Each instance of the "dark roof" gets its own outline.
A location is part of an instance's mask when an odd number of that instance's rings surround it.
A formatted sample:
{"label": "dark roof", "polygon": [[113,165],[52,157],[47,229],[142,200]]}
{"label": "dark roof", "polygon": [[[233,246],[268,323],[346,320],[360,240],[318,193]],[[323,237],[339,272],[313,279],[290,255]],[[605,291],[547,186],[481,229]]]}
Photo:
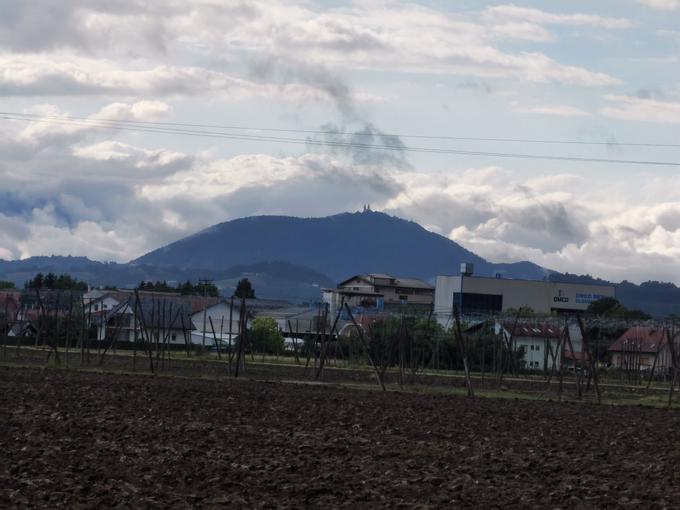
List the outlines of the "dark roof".
{"label": "dark roof", "polygon": [[21,301],[23,305],[36,307],[41,303],[47,309],[56,309],[58,304],[59,309],[63,311],[67,311],[73,303],[74,307],[81,303],[84,292],[80,290],[63,290],[41,289],[37,292],[36,289],[23,289],[21,297]]}
{"label": "dark roof", "polygon": [[[174,292],[161,292],[140,290],[137,292],[141,299],[153,299],[180,304],[184,304],[190,307],[192,313],[202,311],[204,307],[208,308],[220,302],[221,298],[217,297],[193,295],[184,295]],[[134,291],[125,290],[113,291],[110,295],[121,302],[125,302],[130,297],[134,298],[135,294]]]}
{"label": "dark roof", "polygon": [[392,287],[415,288],[421,289],[434,290],[434,286],[422,280],[413,278],[400,278],[385,274],[373,273],[369,273],[367,274],[355,275],[339,283],[338,288],[355,279],[359,279],[371,285],[376,285],[375,279],[390,280],[389,284],[381,283],[377,283],[377,285]]}
{"label": "dark roof", "polygon": [[141,308],[141,314],[138,318],[138,322],[148,328],[175,329],[181,329],[185,328],[189,330],[195,329],[191,319],[191,309],[189,304],[171,299],[163,299],[140,296],[139,304],[134,296],[114,307],[107,315],[105,321],[109,321],[116,316],[120,314],[138,314]]}
{"label": "dark roof", "polygon": [[343,289],[337,288],[339,289],[321,289],[329,292],[335,292],[342,295],[355,296],[380,297],[384,297],[384,293],[379,293],[372,291],[358,291],[347,289]]}
{"label": "dark roof", "polygon": [[635,351],[645,353],[656,353],[667,341],[665,330],[654,327],[646,326],[634,326],[626,331],[619,339],[610,346],[608,350],[612,352],[622,352]]}

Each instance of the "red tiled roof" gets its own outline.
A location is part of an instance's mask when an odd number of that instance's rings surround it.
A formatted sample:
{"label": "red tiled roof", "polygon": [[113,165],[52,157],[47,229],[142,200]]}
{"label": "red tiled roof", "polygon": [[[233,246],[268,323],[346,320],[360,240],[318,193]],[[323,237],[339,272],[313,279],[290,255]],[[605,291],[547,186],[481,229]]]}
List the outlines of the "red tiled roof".
{"label": "red tiled roof", "polygon": [[646,326],[636,326],[629,329],[615,342],[607,349],[612,352],[620,352],[635,351],[645,353],[656,353],[663,345],[667,341],[664,329]]}
{"label": "red tiled roof", "polygon": [[521,323],[514,324],[513,322],[504,322],[502,325],[506,331],[516,337],[560,338],[562,332],[562,328],[549,324],[545,324],[537,323],[533,324]]}

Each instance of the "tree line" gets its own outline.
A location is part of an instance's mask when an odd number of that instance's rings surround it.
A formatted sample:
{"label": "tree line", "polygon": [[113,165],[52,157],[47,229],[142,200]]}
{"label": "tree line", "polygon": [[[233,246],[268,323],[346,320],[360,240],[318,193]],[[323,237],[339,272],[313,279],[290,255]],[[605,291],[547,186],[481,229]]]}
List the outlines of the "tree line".
{"label": "tree line", "polygon": [[198,283],[194,284],[189,280],[176,286],[169,285],[166,280],[153,282],[151,281],[142,281],[137,287],[138,290],[146,291],[179,293],[182,295],[205,295],[212,297],[216,297],[220,294],[218,288],[212,283],[202,284],[204,283]]}
{"label": "tree line", "polygon": [[32,279],[26,282],[24,286],[25,289],[36,289],[59,290],[67,290],[88,291],[88,284],[84,281],[74,278],[67,274],[56,274],[51,272],[43,276],[43,273],[39,273]]}

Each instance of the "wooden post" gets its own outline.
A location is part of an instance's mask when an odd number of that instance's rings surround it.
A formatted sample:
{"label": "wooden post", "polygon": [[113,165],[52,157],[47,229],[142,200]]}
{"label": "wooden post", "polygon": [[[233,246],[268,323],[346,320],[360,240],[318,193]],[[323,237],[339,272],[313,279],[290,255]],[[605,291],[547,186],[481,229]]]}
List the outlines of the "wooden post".
{"label": "wooden post", "polygon": [[246,315],[247,311],[246,312],[245,298],[241,298],[240,314],[239,321],[239,333],[238,352],[236,362],[235,373],[234,377],[238,379],[241,363],[245,363],[244,351],[244,347],[246,336],[247,319]]}
{"label": "wooden post", "polygon": [[233,295],[230,300],[229,323],[229,328],[228,335],[229,333],[228,344],[229,348],[228,365],[228,375],[231,375],[232,367],[232,360],[233,356],[232,345],[232,330],[233,308],[233,304],[234,300]]}
{"label": "wooden post", "polygon": [[[321,379],[327,352],[327,343],[329,342],[325,341],[326,337],[326,330],[325,332],[328,311],[326,308],[324,311],[323,328],[324,326],[323,339],[321,349],[319,366],[316,375],[316,380]],[[342,311],[342,307],[344,303],[344,297],[343,295],[341,303],[335,318],[332,324],[330,332],[329,333],[332,340],[333,335],[336,330],[339,319]]]}
{"label": "wooden post", "polygon": [[669,340],[669,348],[671,356],[671,380],[669,390],[668,404],[669,408],[672,404],[672,401],[674,389],[677,379],[677,364],[678,360],[676,351],[675,346],[675,337],[674,326],[673,328],[673,332]]}
{"label": "wooden post", "polygon": [[216,333],[211,316],[208,317],[214,339],[217,350],[218,355],[218,359],[222,360],[221,359],[220,346],[218,343],[218,341]]}
{"label": "wooden post", "polygon": [[[138,290],[135,290],[135,306],[138,307],[142,330],[141,331],[142,335],[146,337],[145,342],[146,351],[148,356],[151,374],[155,373],[152,353],[151,349],[151,345],[153,341],[153,332],[149,332],[149,331],[146,325],[146,319],[144,313],[143,306],[139,298]],[[152,324],[153,322],[153,305],[152,307]]]}
{"label": "wooden post", "polygon": [[[579,367],[576,366],[576,361],[574,358],[574,369],[577,385],[577,394],[578,400],[582,398],[582,375],[583,370],[582,363],[579,359]],[[565,333],[568,345],[572,356],[575,356],[573,345],[570,337],[570,333],[569,329],[568,324],[565,324]]]}
{"label": "wooden post", "polygon": [[601,403],[601,393],[599,385],[599,377],[595,355],[590,347],[589,339],[587,337],[587,333],[580,315],[577,315],[577,319],[582,338],[582,342],[586,352],[590,366],[593,382],[595,389],[598,403]]}
{"label": "wooden post", "polygon": [[374,370],[377,379],[383,391],[386,391],[386,388],[382,378],[371,356],[370,351],[363,335],[363,330],[357,323],[347,303],[344,303],[345,308],[354,326],[358,333],[361,342],[367,355],[370,364]]}
{"label": "wooden post", "polygon": [[459,312],[457,304],[454,304],[453,309],[456,324],[455,325],[459,353],[462,359],[465,379],[467,389],[468,397],[473,398],[475,397],[470,375],[466,349],[464,342],[461,328]]}

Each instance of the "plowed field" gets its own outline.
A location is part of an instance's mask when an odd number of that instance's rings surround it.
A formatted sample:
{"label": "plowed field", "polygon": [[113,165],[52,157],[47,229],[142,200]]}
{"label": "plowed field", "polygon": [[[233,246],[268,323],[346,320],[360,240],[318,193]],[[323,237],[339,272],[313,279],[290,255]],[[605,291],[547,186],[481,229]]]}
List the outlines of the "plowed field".
{"label": "plowed field", "polygon": [[680,504],[680,413],[673,410],[489,399],[468,400],[460,397],[352,390],[324,386],[232,380],[223,381],[0,368],[0,508],[15,508],[532,508],[673,508]]}

